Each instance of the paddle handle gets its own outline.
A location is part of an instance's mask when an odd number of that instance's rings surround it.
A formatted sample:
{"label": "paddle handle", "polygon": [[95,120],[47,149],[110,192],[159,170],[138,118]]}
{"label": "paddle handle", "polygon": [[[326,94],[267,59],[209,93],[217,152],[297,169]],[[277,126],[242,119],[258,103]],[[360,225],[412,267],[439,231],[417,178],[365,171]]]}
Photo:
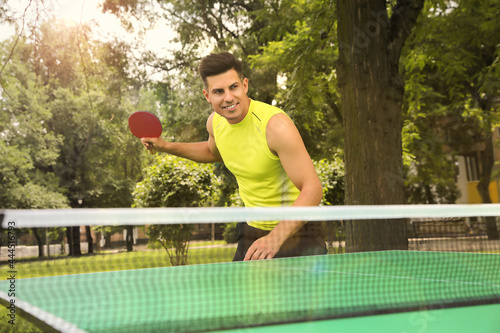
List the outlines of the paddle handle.
{"label": "paddle handle", "polygon": [[156,150],[156,146],[155,148],[154,144],[148,143],[148,146],[152,148],[150,149],[149,150],[150,154],[152,155],[156,155],[157,151]]}

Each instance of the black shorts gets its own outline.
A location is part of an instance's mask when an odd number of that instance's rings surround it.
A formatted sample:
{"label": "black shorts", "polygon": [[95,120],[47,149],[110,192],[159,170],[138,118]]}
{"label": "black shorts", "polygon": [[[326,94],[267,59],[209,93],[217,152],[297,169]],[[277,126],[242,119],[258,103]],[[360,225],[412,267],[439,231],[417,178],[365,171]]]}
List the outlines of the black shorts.
{"label": "black shorts", "polygon": [[[278,258],[302,256],[315,255],[322,255],[327,253],[326,244],[324,238],[323,226],[321,222],[308,222],[288,239],[283,244],[274,258]],[[242,261],[244,258],[247,251],[253,243],[258,239],[269,234],[270,231],[263,230],[249,226],[247,223],[243,222],[237,224],[238,238],[238,244],[236,252],[232,261]]]}

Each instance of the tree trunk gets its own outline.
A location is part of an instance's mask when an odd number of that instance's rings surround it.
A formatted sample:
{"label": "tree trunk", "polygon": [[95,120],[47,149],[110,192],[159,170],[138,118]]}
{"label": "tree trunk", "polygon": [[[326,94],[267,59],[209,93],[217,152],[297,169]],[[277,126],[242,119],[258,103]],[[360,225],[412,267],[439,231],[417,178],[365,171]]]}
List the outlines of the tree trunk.
{"label": "tree trunk", "polygon": [[126,244],[127,252],[132,252],[133,250],[133,226],[127,226],[126,229]]}
{"label": "tree trunk", "polygon": [[[491,197],[489,191],[489,187],[494,164],[494,151],[492,133],[487,131],[485,141],[485,150],[481,152],[481,164],[482,168],[479,182],[477,186],[478,191],[481,197],[483,203],[492,203]],[[489,240],[500,240],[500,235],[497,226],[495,217],[486,217],[486,232]]]}
{"label": "tree trunk", "polygon": [[38,256],[39,258],[43,257],[43,244],[41,240],[41,237],[38,235],[37,228],[32,228],[33,233],[36,239],[38,247]]}
{"label": "tree trunk", "polygon": [[90,226],[85,226],[86,234],[86,238],[88,245],[88,254],[92,254],[93,252],[93,240],[91,232]]}
{"label": "tree trunk", "polygon": [[[345,200],[347,205],[379,205],[404,203],[404,192],[401,131],[402,127],[401,112],[404,84],[398,72],[398,66],[401,49],[423,6],[423,0],[407,1],[398,1],[394,8],[392,18],[388,17],[385,0],[337,0],[339,53],[338,77],[343,111],[345,143]],[[407,249],[406,219],[394,220],[346,221],[346,252],[399,249]]]}
{"label": "tree trunk", "polygon": [[69,256],[81,256],[80,239],[80,228],[78,227],[67,227],[66,233],[69,250]]}

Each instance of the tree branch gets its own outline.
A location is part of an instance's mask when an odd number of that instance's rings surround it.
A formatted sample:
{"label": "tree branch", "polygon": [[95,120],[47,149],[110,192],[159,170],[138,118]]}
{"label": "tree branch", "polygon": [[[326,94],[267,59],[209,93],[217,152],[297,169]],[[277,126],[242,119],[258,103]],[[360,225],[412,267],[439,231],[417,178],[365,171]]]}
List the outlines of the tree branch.
{"label": "tree branch", "polygon": [[425,0],[399,0],[393,8],[393,12],[390,19],[390,23],[388,31],[388,42],[391,61],[396,64],[399,62],[400,54],[406,40],[411,33],[411,31],[415,24],[423,8]]}
{"label": "tree branch", "polygon": [[334,114],[336,118],[339,122],[341,125],[343,122],[343,117],[341,111],[338,106],[336,102],[335,104],[335,99],[333,95],[330,91],[328,91],[326,92],[327,102]]}
{"label": "tree branch", "polygon": [[[4,70],[7,64],[8,64],[12,57],[15,49],[18,43],[20,38],[24,32],[25,23],[26,17],[26,13],[28,9],[31,5],[33,0],[30,0],[29,4],[26,7],[23,14],[23,18],[22,27],[20,32],[17,37],[13,46],[11,49],[10,53],[4,63],[1,69],[0,70],[0,77],[1,77]],[[7,96],[12,100],[14,100],[8,91],[6,86],[4,85],[3,80],[0,80],[0,85]]]}

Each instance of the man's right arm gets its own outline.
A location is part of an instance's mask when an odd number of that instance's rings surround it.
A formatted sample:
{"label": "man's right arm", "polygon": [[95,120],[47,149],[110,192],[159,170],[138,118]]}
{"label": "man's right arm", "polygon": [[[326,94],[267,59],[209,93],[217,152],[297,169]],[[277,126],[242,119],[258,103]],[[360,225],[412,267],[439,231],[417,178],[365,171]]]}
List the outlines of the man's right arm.
{"label": "man's right arm", "polygon": [[207,130],[209,134],[209,139],[206,141],[190,143],[176,142],[170,142],[166,141],[161,138],[142,138],[141,140],[146,149],[151,150],[153,147],[158,151],[189,159],[201,163],[208,163],[221,162],[222,159],[216,146],[212,126],[213,113],[207,120]]}

